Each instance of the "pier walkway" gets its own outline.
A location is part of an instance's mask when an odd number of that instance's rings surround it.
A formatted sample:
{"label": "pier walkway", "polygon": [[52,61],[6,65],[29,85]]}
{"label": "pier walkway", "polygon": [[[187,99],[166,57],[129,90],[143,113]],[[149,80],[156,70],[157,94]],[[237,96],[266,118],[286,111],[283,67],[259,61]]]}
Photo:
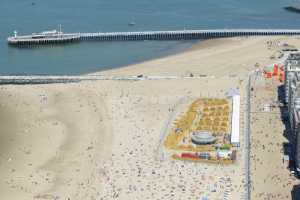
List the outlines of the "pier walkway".
{"label": "pier walkway", "polygon": [[189,30],[167,31],[152,31],[130,32],[114,32],[84,33],[61,33],[54,36],[56,37],[49,37],[45,35],[44,37],[33,37],[33,35],[17,36],[9,37],[7,40],[9,44],[14,45],[26,45],[43,44],[64,43],[77,42],[87,40],[110,41],[127,41],[150,40],[189,40],[200,39],[219,38],[226,37],[249,36],[263,36],[286,35],[300,35],[300,29],[215,29],[213,30]]}

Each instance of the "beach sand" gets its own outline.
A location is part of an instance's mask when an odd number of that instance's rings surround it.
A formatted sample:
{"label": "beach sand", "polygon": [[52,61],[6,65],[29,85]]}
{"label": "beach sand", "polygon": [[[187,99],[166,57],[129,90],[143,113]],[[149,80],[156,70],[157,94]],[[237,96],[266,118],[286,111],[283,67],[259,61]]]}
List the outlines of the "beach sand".
{"label": "beach sand", "polygon": [[285,199],[288,200],[297,198],[292,198],[292,194],[293,186],[300,184],[300,181],[291,174],[288,168],[289,164],[288,161],[284,161],[284,152],[288,152],[283,145],[290,143],[284,133],[285,126],[281,119],[280,107],[276,106],[269,111],[264,111],[265,105],[275,105],[278,100],[278,93],[277,95],[278,87],[282,84],[277,80],[267,80],[260,76],[253,78],[252,84],[253,90],[251,97],[252,102],[251,109],[251,144],[250,165],[252,185],[251,186],[251,199],[256,200],[272,199],[277,200]]}
{"label": "beach sand", "polygon": [[[244,76],[248,75],[249,71],[254,70],[257,62],[261,67],[276,61],[269,58],[273,55],[276,55],[281,48],[277,45],[287,43],[300,47],[300,40],[296,37],[284,37],[280,36],[274,37],[229,38],[216,39],[203,41],[194,45],[193,47],[182,53],[177,54],[162,58],[160,58],[117,69],[109,70],[96,73],[94,74],[113,75],[134,75],[138,74],[151,75],[169,75],[188,76],[192,73],[194,76],[203,75],[209,75],[218,77],[231,75]],[[269,45],[266,43],[270,42]]]}
{"label": "beach sand", "polygon": [[107,123],[109,120],[109,116],[102,98],[93,91],[79,89],[80,87],[71,85],[59,85],[31,86],[1,87],[1,94],[0,102],[1,112],[1,159],[0,172],[2,180],[0,187],[1,199],[32,199],[39,196],[39,191],[43,190],[43,195],[47,194],[55,196],[52,192],[68,194],[80,193],[77,199],[84,199],[86,193],[93,194],[98,191],[92,191],[100,185],[100,180],[96,179],[97,167],[102,160],[109,157],[110,153],[108,150],[112,140],[111,133],[111,123]]}
{"label": "beach sand", "polygon": [[[277,44],[287,42],[300,47],[300,39],[283,37],[256,37],[254,38],[234,38],[209,40],[196,45],[186,52],[118,69],[97,73],[105,75],[174,75],[183,76],[193,74],[194,76],[205,75],[215,76],[195,79],[124,81],[90,81],[66,84],[20,85],[0,85],[0,139],[1,143],[0,148],[0,199],[79,199],[198,199],[206,196],[212,199],[223,199],[225,191],[230,199],[240,199],[244,196],[245,172],[244,160],[243,125],[246,77],[250,71],[256,69],[255,64],[263,66],[277,61],[270,58],[280,48]],[[166,157],[162,159],[163,149],[159,146],[164,128],[173,108],[182,98],[213,97],[224,97],[227,89],[240,87],[242,98],[241,146],[239,150],[237,163],[229,166],[211,165],[188,162],[175,161]],[[266,45],[270,40],[273,45]]]}

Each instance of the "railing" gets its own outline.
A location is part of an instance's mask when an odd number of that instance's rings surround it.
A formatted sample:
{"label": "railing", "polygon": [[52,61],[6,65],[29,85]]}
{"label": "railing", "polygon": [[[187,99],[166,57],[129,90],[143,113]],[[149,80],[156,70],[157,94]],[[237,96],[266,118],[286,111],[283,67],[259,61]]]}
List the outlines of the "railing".
{"label": "railing", "polygon": [[251,128],[250,124],[251,120],[250,118],[251,110],[251,80],[252,72],[249,76],[247,86],[246,108],[245,112],[246,111],[245,134],[245,146],[244,151],[245,149],[245,168],[246,172],[245,177],[245,187],[245,193],[246,197],[245,198],[246,200],[250,200],[251,198],[251,176],[250,172],[251,168],[250,164],[251,146],[250,147],[251,143],[250,144],[251,135],[250,137],[251,132],[250,128]]}

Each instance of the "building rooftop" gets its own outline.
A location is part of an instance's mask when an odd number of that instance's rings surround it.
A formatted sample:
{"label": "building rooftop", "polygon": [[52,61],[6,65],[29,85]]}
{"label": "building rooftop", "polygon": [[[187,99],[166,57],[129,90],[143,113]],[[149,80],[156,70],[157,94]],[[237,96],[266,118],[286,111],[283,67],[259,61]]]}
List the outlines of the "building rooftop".
{"label": "building rooftop", "polygon": [[290,53],[287,59],[288,60],[300,60],[300,53],[298,52],[296,53]]}
{"label": "building rooftop", "polygon": [[216,138],[217,137],[214,137],[210,132],[206,132],[200,131],[199,132],[195,132],[193,133],[191,138],[193,143],[198,144],[209,144],[215,142]]}

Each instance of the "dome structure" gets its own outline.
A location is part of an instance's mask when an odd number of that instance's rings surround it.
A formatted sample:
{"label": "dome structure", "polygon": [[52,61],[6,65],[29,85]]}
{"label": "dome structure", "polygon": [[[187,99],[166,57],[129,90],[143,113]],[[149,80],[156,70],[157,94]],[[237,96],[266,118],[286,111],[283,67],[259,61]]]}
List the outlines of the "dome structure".
{"label": "dome structure", "polygon": [[209,132],[194,132],[192,135],[191,139],[194,144],[201,145],[210,144],[215,142],[216,141],[216,137],[215,137]]}

